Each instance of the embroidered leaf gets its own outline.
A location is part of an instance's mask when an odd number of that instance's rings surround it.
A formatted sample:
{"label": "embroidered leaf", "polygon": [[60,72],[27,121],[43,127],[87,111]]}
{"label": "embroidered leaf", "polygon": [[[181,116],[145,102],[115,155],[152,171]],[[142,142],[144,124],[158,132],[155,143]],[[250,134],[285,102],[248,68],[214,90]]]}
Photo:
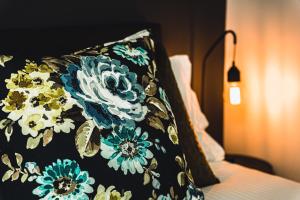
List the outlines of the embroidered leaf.
{"label": "embroidered leaf", "polygon": [[5,172],[2,178],[2,182],[4,182],[11,178],[11,177],[14,173],[14,171],[13,170],[9,170]]}
{"label": "embroidered leaf", "polygon": [[11,177],[11,180],[14,181],[18,179],[20,175],[20,171],[18,170],[16,171],[15,171]]}
{"label": "embroidered leaf", "polygon": [[103,54],[107,52],[109,50],[107,49],[109,48],[105,47],[100,50],[100,54]]}
{"label": "embroidered leaf", "polygon": [[36,166],[35,169],[35,173],[39,175],[41,175],[41,172],[39,166]]}
{"label": "embroidered leaf", "polygon": [[153,61],[152,60],[152,65],[149,65],[148,68],[148,72],[149,70],[148,75],[153,79],[155,79],[157,68],[156,63]]}
{"label": "embroidered leaf", "polygon": [[75,136],[75,142],[77,150],[79,153],[81,158],[85,158],[83,157],[86,156],[90,157],[96,154],[100,148],[100,144],[98,145],[92,141],[90,141],[95,125],[93,121],[91,120],[87,120],[89,121],[84,122],[78,129]]}
{"label": "embroidered leaf", "polygon": [[65,59],[64,60],[68,62],[68,64],[73,63],[80,61],[80,56],[76,55],[65,55],[61,57]]}
{"label": "embroidered leaf", "polygon": [[7,125],[11,123],[11,120],[9,119],[2,119],[0,122],[0,129],[4,129]]}
{"label": "embroidered leaf", "polygon": [[6,127],[5,131],[5,135],[8,143],[10,140],[11,136],[13,132],[13,128],[12,124],[10,124]]}
{"label": "embroidered leaf", "polygon": [[172,198],[172,199],[176,199],[175,192],[174,193],[174,188],[172,186],[170,189],[170,194]]}
{"label": "embroidered leaf", "polygon": [[177,131],[173,124],[169,125],[167,130],[168,132],[169,138],[172,142],[174,144],[179,144],[179,140],[178,138]]}
{"label": "embroidered leaf", "polygon": [[[73,55],[78,55],[76,56],[80,55],[79,56],[83,54],[94,54],[98,55],[99,53],[96,49],[99,49],[100,47],[101,46],[97,45],[93,47],[90,47],[83,49],[77,51],[72,54]],[[105,51],[105,52],[109,49],[105,47],[104,49],[103,47],[103,51]],[[101,55],[101,50],[100,52]]]}
{"label": "embroidered leaf", "polygon": [[50,129],[46,129],[44,132],[43,137],[43,145],[44,147],[52,141],[53,137],[53,130],[51,127]]}
{"label": "embroidered leaf", "polygon": [[153,179],[152,184],[153,188],[158,189],[160,189],[160,183],[158,179],[154,178]]}
{"label": "embroidered leaf", "polygon": [[194,180],[190,169],[186,171],[186,174],[185,172],[187,179],[188,177],[189,182],[194,184]]}
{"label": "embroidered leaf", "polygon": [[59,59],[51,57],[44,57],[42,61],[44,62],[42,63],[44,63],[56,71],[59,71],[60,66],[68,66],[66,65],[71,64],[67,61],[62,59]]}
{"label": "embroidered leaf", "polygon": [[149,96],[154,96],[155,95],[157,91],[157,87],[155,82],[154,81],[150,81],[149,83],[145,88],[145,93]]}
{"label": "embroidered leaf", "polygon": [[34,137],[29,137],[27,140],[26,148],[29,149],[34,149],[39,145],[40,141],[43,136],[43,134],[39,134],[37,137],[33,138]]}
{"label": "embroidered leaf", "polygon": [[29,176],[28,181],[30,182],[34,181],[37,177],[36,175],[32,175],[34,176]]}
{"label": "embroidered leaf", "polygon": [[29,174],[28,173],[24,173],[21,178],[21,182],[24,183],[28,178]]}
{"label": "embroidered leaf", "polygon": [[150,106],[150,110],[152,110],[156,116],[160,117],[161,118],[167,120],[169,119],[169,116],[166,108],[164,104],[158,99],[154,97],[149,97],[147,100],[147,102],[151,105],[153,106]]}
{"label": "embroidered leaf", "polygon": [[154,189],[152,192],[152,195],[153,199],[157,199],[157,195]]}
{"label": "embroidered leaf", "polygon": [[145,172],[144,175],[144,180],[143,185],[146,185],[150,183],[151,178],[148,172]]}
{"label": "embroidered leaf", "polygon": [[158,164],[158,162],[157,161],[154,157],[151,161],[149,168],[149,169],[153,170],[157,168]]}
{"label": "embroidered leaf", "polygon": [[152,80],[149,80],[151,79],[147,76],[145,74],[142,78],[142,84],[145,89],[145,91],[146,95],[150,96],[154,96],[155,95],[157,91],[157,87],[156,83]]}
{"label": "embroidered leaf", "polygon": [[23,158],[21,154],[17,153],[15,153],[16,161],[18,166],[21,167],[22,161],[23,163]]}
{"label": "embroidered leaf", "polygon": [[186,185],[185,184],[185,173],[183,172],[179,172],[177,176],[177,180],[179,185],[182,186]]}
{"label": "embroidered leaf", "polygon": [[177,155],[175,158],[175,160],[180,167],[182,169],[186,168],[185,167],[184,161],[181,157]]}
{"label": "embroidered leaf", "polygon": [[92,135],[89,141],[85,151],[84,154],[84,156],[88,157],[92,157],[97,154],[100,149],[100,144],[99,135],[96,133],[92,133]]}
{"label": "embroidered leaf", "polygon": [[165,132],[165,130],[164,126],[162,122],[158,117],[154,116],[149,116],[147,120],[147,122],[150,126],[154,128],[163,131],[161,132]]}
{"label": "embroidered leaf", "polygon": [[5,67],[5,63],[13,59],[13,56],[5,55],[0,55],[0,65],[3,67]]}
{"label": "embroidered leaf", "polygon": [[13,169],[12,164],[11,166],[11,162],[7,154],[3,154],[1,158],[3,164],[7,165],[9,168]]}

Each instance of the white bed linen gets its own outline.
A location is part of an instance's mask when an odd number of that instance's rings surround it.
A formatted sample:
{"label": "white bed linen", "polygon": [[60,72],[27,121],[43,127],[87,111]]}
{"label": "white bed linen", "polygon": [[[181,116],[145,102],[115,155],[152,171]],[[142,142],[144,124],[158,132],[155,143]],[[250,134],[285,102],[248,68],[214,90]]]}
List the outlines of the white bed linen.
{"label": "white bed linen", "polygon": [[271,175],[255,170],[244,167],[236,164],[232,164],[225,161],[219,161],[221,162],[210,163],[212,169],[217,177],[218,177],[222,183],[211,186],[203,188],[203,192],[205,193],[205,199],[208,200],[300,200],[300,184],[296,182],[292,181],[276,176]]}

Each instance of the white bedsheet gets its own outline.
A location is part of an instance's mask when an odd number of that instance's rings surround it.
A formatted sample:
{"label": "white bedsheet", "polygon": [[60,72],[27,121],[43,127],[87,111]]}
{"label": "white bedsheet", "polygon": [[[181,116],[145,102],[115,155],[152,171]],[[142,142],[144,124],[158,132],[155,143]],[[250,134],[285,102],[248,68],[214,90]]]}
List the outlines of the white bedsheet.
{"label": "white bedsheet", "polygon": [[203,188],[205,195],[205,200],[300,200],[300,185],[299,183],[275,176],[274,176],[254,170],[238,165],[229,163],[225,161],[220,161],[222,162],[211,163],[211,166],[216,176],[220,179],[221,183],[211,186]]}

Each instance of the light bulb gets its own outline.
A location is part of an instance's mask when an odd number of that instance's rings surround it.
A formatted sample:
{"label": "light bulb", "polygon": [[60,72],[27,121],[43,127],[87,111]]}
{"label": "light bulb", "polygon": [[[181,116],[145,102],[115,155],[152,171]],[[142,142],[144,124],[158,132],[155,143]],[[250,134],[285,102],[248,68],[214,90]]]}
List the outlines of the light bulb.
{"label": "light bulb", "polygon": [[235,105],[239,105],[241,102],[241,95],[240,88],[236,82],[234,83],[230,83],[229,88],[229,92],[230,104]]}

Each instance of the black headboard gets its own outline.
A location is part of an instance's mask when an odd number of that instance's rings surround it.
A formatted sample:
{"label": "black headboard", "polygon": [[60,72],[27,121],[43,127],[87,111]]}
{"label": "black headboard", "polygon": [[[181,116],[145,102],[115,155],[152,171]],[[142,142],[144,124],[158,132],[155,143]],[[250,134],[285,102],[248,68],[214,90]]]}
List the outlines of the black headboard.
{"label": "black headboard", "polygon": [[[36,28],[46,28],[48,29],[60,27],[90,27],[90,32],[85,31],[86,29],[82,30],[83,39],[91,33],[94,38],[96,32],[91,32],[95,28],[104,28],[105,24],[142,23],[149,22],[157,23],[161,25],[163,41],[169,54],[188,54],[192,60],[193,66],[193,87],[200,98],[201,87],[200,83],[201,63],[203,56],[212,43],[225,29],[225,10],[226,0],[213,0],[209,1],[189,0],[182,0],[178,1],[170,0],[129,0],[125,1],[115,0],[111,0],[107,1],[101,0],[77,1],[73,0],[53,0],[49,1],[31,0],[22,1],[14,0],[1,0],[0,5],[0,11],[1,25],[0,29],[5,30],[16,30]],[[208,118],[210,125],[208,131],[219,143],[223,144],[223,102],[222,98],[223,84],[224,45],[220,45],[211,56],[208,62],[208,67],[206,76],[205,101],[206,107],[203,109]],[[11,45],[17,45],[16,41]],[[1,38],[2,41],[6,39]]]}

